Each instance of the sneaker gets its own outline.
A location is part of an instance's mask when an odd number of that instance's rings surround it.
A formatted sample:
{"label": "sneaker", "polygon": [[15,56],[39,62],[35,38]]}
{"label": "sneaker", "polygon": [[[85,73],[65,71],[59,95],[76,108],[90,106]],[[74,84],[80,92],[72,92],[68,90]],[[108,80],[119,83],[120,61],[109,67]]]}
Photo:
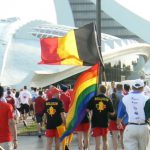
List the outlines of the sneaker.
{"label": "sneaker", "polygon": [[39,131],[38,136],[40,139],[42,135],[41,136],[41,132],[40,133]]}
{"label": "sneaker", "polygon": [[38,137],[41,138],[41,134],[39,134]]}

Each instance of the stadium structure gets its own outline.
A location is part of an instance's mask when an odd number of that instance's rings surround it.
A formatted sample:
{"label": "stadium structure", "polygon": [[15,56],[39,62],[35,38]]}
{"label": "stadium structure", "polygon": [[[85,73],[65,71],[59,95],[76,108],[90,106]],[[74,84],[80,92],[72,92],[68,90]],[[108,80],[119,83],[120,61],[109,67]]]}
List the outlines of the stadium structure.
{"label": "stadium structure", "polygon": [[[30,0],[22,1],[16,0],[11,2],[7,0],[4,1],[0,0],[0,51],[0,81],[2,85],[15,87],[20,89],[24,85],[28,85],[32,86],[43,87],[54,83],[86,70],[89,67],[62,66],[39,65],[40,57],[41,52],[39,39],[45,37],[64,36],[67,32],[75,27],[77,23],[74,18],[75,14],[73,8],[73,1],[63,0],[64,1],[56,0]],[[144,43],[142,39],[140,43],[136,40],[128,39],[124,39],[106,34],[102,34],[102,54],[104,59],[104,63],[108,64],[110,63],[114,65],[118,63],[118,61],[130,66],[135,72],[128,77],[131,78],[140,77],[142,70],[146,71],[145,67],[145,63],[149,60],[150,50],[150,44]],[[95,5],[93,1],[90,1],[90,5],[91,3]],[[19,7],[14,7],[17,5]],[[133,64],[134,61],[135,67]],[[138,74],[136,71],[137,68]],[[82,2],[86,2],[85,0]]]}

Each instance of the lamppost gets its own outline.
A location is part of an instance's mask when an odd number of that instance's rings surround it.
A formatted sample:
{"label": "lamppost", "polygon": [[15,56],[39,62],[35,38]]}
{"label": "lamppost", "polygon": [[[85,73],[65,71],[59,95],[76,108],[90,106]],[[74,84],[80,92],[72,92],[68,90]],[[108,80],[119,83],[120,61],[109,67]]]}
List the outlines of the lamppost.
{"label": "lamppost", "polygon": [[[101,0],[96,0],[96,17],[97,31],[98,37],[101,38]],[[100,46],[101,44],[101,39],[100,41]]]}
{"label": "lamppost", "polygon": [[[97,32],[97,36],[99,43],[98,41],[99,51],[101,51],[101,0],[96,0],[96,20]],[[104,68],[100,67],[100,72],[99,83],[101,84],[102,83],[102,79],[103,73],[102,74],[103,69]]]}

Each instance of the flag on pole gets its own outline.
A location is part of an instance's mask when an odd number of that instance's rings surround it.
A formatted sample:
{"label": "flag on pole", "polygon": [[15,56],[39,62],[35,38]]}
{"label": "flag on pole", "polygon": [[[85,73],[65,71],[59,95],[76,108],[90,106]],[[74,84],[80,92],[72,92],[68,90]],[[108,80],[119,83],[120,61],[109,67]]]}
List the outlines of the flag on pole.
{"label": "flag on pole", "polygon": [[64,138],[72,133],[82,120],[84,117],[86,113],[86,108],[88,103],[92,97],[96,95],[97,91],[98,82],[99,76],[99,70],[100,66],[101,65],[97,64],[95,65],[81,74],[77,80],[74,87],[73,91],[72,100],[69,111],[67,116],[66,123],[67,129],[64,133],[60,139],[61,142]]}
{"label": "flag on pole", "polygon": [[46,38],[44,38],[40,39],[41,49],[41,60],[40,64],[60,65],[93,65],[100,61],[99,51],[97,39],[95,33],[95,25],[92,23],[90,23],[78,29],[74,29],[69,31],[64,37]]}

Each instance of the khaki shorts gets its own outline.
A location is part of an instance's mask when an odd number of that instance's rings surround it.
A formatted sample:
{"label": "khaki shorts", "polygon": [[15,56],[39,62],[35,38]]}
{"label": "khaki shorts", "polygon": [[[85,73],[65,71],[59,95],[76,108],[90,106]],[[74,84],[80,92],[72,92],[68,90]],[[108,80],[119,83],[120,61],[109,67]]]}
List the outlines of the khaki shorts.
{"label": "khaki shorts", "polygon": [[146,150],[147,144],[148,146],[149,136],[148,125],[127,125],[124,132],[123,138],[125,150]]}
{"label": "khaki shorts", "polygon": [[12,142],[3,142],[5,143],[0,143],[0,150],[13,150],[13,146]]}

